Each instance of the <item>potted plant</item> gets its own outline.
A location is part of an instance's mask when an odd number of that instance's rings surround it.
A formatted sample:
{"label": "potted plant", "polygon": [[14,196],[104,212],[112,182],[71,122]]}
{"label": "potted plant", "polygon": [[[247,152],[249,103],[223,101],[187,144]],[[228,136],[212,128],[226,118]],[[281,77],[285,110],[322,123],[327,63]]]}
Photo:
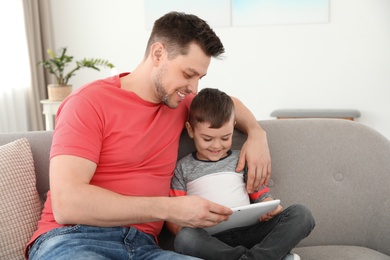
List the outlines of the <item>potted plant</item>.
{"label": "potted plant", "polygon": [[72,69],[65,71],[65,69],[69,64],[73,62],[73,56],[66,55],[67,47],[60,48],[60,55],[56,55],[51,49],[46,50],[50,57],[48,60],[41,61],[38,63],[48,70],[50,74],[54,75],[57,84],[48,84],[48,92],[49,100],[61,101],[67,97],[72,91],[72,87],[69,83],[70,78],[75,75],[75,72],[82,68],[89,68],[94,69],[100,71],[99,67],[115,68],[112,64],[106,60],[92,58],[75,61],[75,65]]}

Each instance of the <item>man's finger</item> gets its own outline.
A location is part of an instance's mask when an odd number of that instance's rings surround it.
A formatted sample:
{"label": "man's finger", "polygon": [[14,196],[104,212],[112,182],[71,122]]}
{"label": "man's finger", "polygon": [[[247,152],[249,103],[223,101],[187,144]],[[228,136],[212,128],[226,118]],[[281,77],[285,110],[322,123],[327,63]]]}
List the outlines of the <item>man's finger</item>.
{"label": "man's finger", "polygon": [[248,167],[247,178],[247,192],[250,194],[254,192],[255,190],[254,186],[256,178],[256,172],[254,167]]}
{"label": "man's finger", "polygon": [[271,164],[269,164],[267,168],[267,173],[266,178],[264,184],[267,186],[269,182],[271,174]]}
{"label": "man's finger", "polygon": [[240,172],[244,170],[245,164],[245,157],[241,151],[239,158],[236,169],[236,172]]}

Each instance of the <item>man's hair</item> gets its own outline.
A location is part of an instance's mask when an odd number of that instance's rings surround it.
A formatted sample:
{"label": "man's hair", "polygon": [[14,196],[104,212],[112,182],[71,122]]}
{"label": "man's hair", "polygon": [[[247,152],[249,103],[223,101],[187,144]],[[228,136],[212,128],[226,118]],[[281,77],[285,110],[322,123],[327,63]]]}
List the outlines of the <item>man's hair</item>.
{"label": "man's hair", "polygon": [[224,47],[220,39],[206,22],[195,15],[178,12],[170,12],[155,21],[147,46],[145,54],[145,59],[148,55],[152,45],[156,42],[160,42],[164,45],[168,52],[168,57],[172,59],[179,55],[185,55],[188,53],[189,45],[192,43],[196,43],[204,52],[207,56],[216,57],[223,53],[224,53]]}
{"label": "man's hair", "polygon": [[194,128],[197,123],[209,123],[211,128],[219,128],[231,120],[232,115],[234,115],[234,104],[232,98],[225,93],[217,89],[205,88],[200,91],[194,98],[191,104],[190,108],[189,121],[190,125]]}

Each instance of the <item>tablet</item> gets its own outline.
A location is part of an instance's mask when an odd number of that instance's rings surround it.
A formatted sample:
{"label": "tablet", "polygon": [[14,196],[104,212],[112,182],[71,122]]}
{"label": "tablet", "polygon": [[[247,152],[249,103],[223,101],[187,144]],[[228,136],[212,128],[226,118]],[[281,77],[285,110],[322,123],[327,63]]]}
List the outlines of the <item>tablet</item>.
{"label": "tablet", "polygon": [[233,213],[227,221],[224,221],[214,226],[205,228],[208,233],[212,235],[233,228],[247,226],[255,224],[259,222],[259,218],[264,215],[273,210],[276,209],[280,202],[280,200],[276,199],[278,200],[273,200],[269,201],[256,203],[232,208]]}

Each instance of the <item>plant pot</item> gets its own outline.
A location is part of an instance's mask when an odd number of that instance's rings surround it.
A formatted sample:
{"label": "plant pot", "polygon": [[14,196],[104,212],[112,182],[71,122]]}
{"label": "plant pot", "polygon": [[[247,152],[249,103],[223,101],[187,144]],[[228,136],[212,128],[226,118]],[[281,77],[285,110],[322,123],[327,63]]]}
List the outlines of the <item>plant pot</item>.
{"label": "plant pot", "polygon": [[63,85],[53,84],[49,84],[48,87],[48,99],[52,101],[63,101],[72,91],[72,85]]}

